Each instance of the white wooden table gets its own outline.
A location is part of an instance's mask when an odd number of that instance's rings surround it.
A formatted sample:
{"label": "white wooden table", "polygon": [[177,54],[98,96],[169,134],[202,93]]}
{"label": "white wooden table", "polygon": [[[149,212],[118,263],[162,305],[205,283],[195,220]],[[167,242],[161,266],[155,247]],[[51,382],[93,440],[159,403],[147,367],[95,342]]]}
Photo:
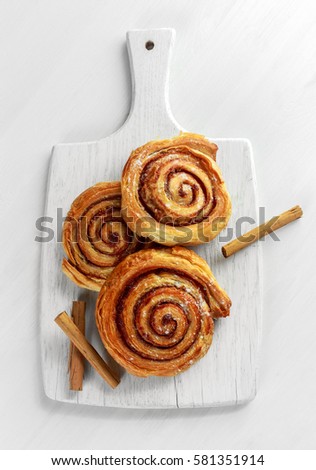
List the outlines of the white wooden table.
{"label": "white wooden table", "polygon": [[[316,65],[315,4],[311,1],[268,1],[262,2],[223,0],[193,2],[186,0],[165,1],[74,1],[2,2],[0,8],[0,55],[1,97],[0,118],[1,182],[0,205],[2,225],[1,304],[0,372],[2,379],[0,395],[0,448],[105,448],[149,448],[155,449],[182,448],[204,449],[211,448],[315,448],[316,436],[314,421],[316,402],[315,353],[315,250],[311,247],[316,229],[314,210],[315,191]],[[74,142],[100,139],[120,126],[128,113],[131,93],[124,33],[130,28],[175,27],[177,34],[170,79],[170,98],[173,114],[185,129],[219,137],[248,137],[253,143],[259,190],[259,201],[269,217],[299,203],[304,208],[304,218],[279,232],[279,242],[268,239],[262,243],[264,258],[264,321],[257,397],[249,404],[234,408],[153,411],[108,409],[72,405],[51,401],[44,396],[40,369],[38,301],[40,244],[33,241],[37,233],[35,222],[43,213],[48,161],[52,145],[58,142]]]}

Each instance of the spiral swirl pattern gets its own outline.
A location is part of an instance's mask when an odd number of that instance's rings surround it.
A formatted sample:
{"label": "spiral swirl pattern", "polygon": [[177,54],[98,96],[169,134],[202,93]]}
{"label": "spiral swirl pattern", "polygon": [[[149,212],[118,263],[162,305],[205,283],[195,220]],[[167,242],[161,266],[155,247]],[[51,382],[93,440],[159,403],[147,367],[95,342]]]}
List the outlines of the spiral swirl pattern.
{"label": "spiral swirl pattern", "polygon": [[131,155],[123,171],[122,182],[122,203],[124,217],[131,230],[141,235],[145,235],[159,243],[171,246],[178,244],[183,245],[195,245],[211,240],[226,226],[231,212],[231,202],[219,169],[215,161],[217,146],[201,136],[194,134],[182,134],[172,139],[150,142],[134,151]]}
{"label": "spiral swirl pattern", "polygon": [[227,295],[219,286],[206,262],[192,251],[182,247],[146,249],[128,256],[116,267],[102,288],[97,301],[96,320],[101,338],[106,348],[116,361],[134,375],[145,377],[150,375],[165,376],[175,375],[185,370],[204,355],[210,347],[212,341],[214,325],[213,319],[229,315],[230,301]]}
{"label": "spiral swirl pattern", "polygon": [[103,182],[90,187],[76,198],[71,207],[63,227],[63,245],[68,258],[63,260],[62,268],[65,274],[78,285],[89,289],[99,291],[105,280],[116,265],[127,255],[140,248],[141,244],[126,226],[121,214],[121,186],[119,182]]}

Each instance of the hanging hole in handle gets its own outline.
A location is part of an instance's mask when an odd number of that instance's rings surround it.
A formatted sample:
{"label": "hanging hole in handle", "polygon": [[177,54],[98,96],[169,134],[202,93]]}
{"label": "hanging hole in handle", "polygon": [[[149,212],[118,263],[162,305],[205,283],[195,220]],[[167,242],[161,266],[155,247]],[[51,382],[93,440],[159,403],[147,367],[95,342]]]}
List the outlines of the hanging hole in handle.
{"label": "hanging hole in handle", "polygon": [[152,50],[154,47],[154,42],[152,41],[147,41],[145,45],[146,49],[148,50]]}

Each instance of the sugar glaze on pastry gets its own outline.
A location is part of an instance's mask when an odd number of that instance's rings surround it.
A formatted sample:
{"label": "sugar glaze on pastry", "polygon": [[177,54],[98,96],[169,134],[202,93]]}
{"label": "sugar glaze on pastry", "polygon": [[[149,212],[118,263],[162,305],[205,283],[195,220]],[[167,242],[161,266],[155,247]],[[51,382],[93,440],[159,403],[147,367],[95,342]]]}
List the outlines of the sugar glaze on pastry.
{"label": "sugar glaze on pastry", "polygon": [[217,146],[204,137],[196,134],[184,133],[171,139],[151,141],[132,152],[124,168],[122,176],[122,203],[123,215],[129,228],[138,235],[145,236],[160,244],[171,246],[176,245],[196,245],[212,240],[226,226],[231,214],[231,201],[219,168],[215,161],[216,157]]}
{"label": "sugar glaze on pastry", "polygon": [[121,182],[100,182],[89,188],[79,195],[73,202],[63,226],[63,247],[69,259],[64,258],[62,264],[63,271],[73,282],[82,287],[92,290],[99,291],[104,282],[115,266],[127,255],[142,247],[142,245],[128,228],[121,215]]}
{"label": "sugar glaze on pastry", "polygon": [[111,273],[99,293],[96,309],[96,321],[100,336],[109,354],[130,373],[140,377],[155,376],[172,376],[184,371],[206,354],[212,342],[214,327],[214,319],[229,315],[231,301],[223,289],[218,284],[206,262],[194,252],[183,247],[144,249],[125,258]]}

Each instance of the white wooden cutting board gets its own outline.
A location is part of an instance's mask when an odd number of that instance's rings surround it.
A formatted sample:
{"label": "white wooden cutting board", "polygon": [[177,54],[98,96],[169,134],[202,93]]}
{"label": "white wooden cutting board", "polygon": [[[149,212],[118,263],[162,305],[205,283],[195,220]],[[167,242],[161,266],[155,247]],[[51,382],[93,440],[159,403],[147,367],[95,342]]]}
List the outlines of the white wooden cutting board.
{"label": "white wooden cutting board", "polygon": [[[226,234],[232,230],[235,236],[236,220],[245,215],[257,221],[257,196],[251,146],[246,139],[210,139],[216,142],[219,148],[217,161],[223,172],[233,202],[233,212],[228,229],[214,241],[196,248],[195,251],[207,260],[220,284],[228,293],[232,300],[231,316],[216,322],[213,344],[206,356],[186,372],[174,378],[136,378],[121,370],[122,378],[120,385],[113,391],[87,364],[83,392],[69,391],[68,366],[69,341],[53,321],[56,315],[65,309],[70,314],[73,299],[82,299],[87,301],[87,337],[102,355],[109,360],[100,340],[95,326],[94,313],[96,294],[77,287],[61,271],[62,257],[60,210],[65,217],[74,198],[86,188],[100,181],[119,180],[123,166],[132,150],[152,139],[166,138],[178,135],[181,129],[170,112],[168,98],[168,81],[170,56],[175,34],[172,29],[127,32],[127,41],[133,80],[133,98],[131,112],[123,127],[113,134],[97,142],[58,145],[54,147],[51,159],[47,192],[46,215],[54,220],[49,226],[54,229],[55,239],[42,245],[41,280],[41,344],[43,377],[45,392],[52,399],[75,403],[115,407],[148,408],[174,408],[230,405],[243,403],[255,397],[257,385],[257,362],[261,323],[262,288],[261,281],[260,242],[228,259],[223,258],[220,247]],[[154,48],[149,51],[146,47],[147,40],[154,42]],[[243,231],[250,227],[244,222]]]}

